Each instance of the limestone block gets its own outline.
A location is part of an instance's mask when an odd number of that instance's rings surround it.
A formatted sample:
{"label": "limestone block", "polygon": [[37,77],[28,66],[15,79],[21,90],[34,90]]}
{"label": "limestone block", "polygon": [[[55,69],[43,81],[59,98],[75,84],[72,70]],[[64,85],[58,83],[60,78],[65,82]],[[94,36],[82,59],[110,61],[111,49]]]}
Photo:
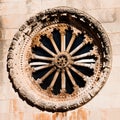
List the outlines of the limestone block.
{"label": "limestone block", "polygon": [[116,14],[114,9],[98,9],[94,10],[91,10],[85,11],[92,16],[100,22],[105,23],[110,23],[115,21],[116,19]]}
{"label": "limestone block", "polygon": [[[3,68],[3,64],[4,64],[2,60],[0,60],[0,67]],[[3,69],[0,69],[0,73],[4,74],[3,73]],[[0,51],[0,56],[2,56],[2,53]],[[0,82],[2,81],[1,79]]]}
{"label": "limestone block", "polygon": [[51,120],[51,115],[47,113],[41,112],[40,113],[34,114],[34,119],[37,120]]}
{"label": "limestone block", "polygon": [[52,120],[52,114],[50,113],[44,112],[40,112],[38,113],[34,113],[33,115],[33,119],[36,120]]}
{"label": "limestone block", "polygon": [[52,120],[56,120],[56,113],[53,113],[52,116]]}
{"label": "limestone block", "polygon": [[2,33],[1,38],[3,40],[8,40],[8,42],[12,39],[14,35],[18,30],[19,29],[1,29],[1,35]]}
{"label": "limestone block", "polygon": [[[100,5],[98,0],[83,0],[85,1],[81,0],[67,0],[67,6],[73,7],[81,10],[87,10],[100,8]],[[93,5],[93,3],[94,3],[94,4]]]}
{"label": "limestone block", "polygon": [[[114,33],[108,34],[109,38],[110,38],[111,44],[112,46],[119,45],[120,45],[120,33],[118,32],[119,33]],[[119,51],[119,50],[118,49],[118,51]]]}
{"label": "limestone block", "polygon": [[26,20],[26,15],[22,15],[17,14],[15,15],[2,16],[1,18],[2,20],[2,28],[19,28]]}
{"label": "limestone block", "polygon": [[108,80],[107,81],[105,85],[100,93],[100,94],[105,96],[108,95],[112,95],[110,96],[115,95],[119,95],[120,93],[120,89],[119,91],[120,87],[119,88],[120,81],[119,80],[120,76],[119,71],[120,71],[120,67],[112,67],[112,70]]}
{"label": "limestone block", "polygon": [[25,112],[23,119],[24,120],[37,120],[34,118],[34,114],[33,113]]}
{"label": "limestone block", "polygon": [[120,108],[115,108],[117,109],[107,109],[105,110],[106,114],[106,120],[119,120],[120,118]]}
{"label": "limestone block", "polygon": [[[6,63],[8,50],[11,43],[11,41],[9,40],[1,40],[0,43],[0,57],[1,55],[0,60],[4,62],[4,67],[6,67]],[[8,41],[8,42],[7,43],[7,41]],[[5,68],[5,70],[6,70],[6,69]]]}
{"label": "limestone block", "polygon": [[77,110],[77,120],[81,119],[82,120],[88,120],[88,114],[86,109],[81,108]]}
{"label": "limestone block", "polygon": [[75,111],[73,111],[70,115],[69,119],[72,120],[77,120],[77,112]]}
{"label": "limestone block", "polygon": [[24,116],[24,113],[22,112],[15,112],[13,113],[9,113],[8,118],[9,116],[9,120],[23,120]]}
{"label": "limestone block", "polygon": [[115,10],[116,10],[117,21],[119,24],[120,20],[120,8],[116,8]]}
{"label": "limestone block", "polygon": [[114,55],[113,58],[112,66],[115,67],[120,67],[120,61],[119,63],[120,59],[120,56],[118,55]]}
{"label": "limestone block", "polygon": [[0,44],[0,61],[3,60],[4,55],[3,52],[3,48],[5,41],[2,41],[1,39]]}
{"label": "limestone block", "polygon": [[0,113],[0,120],[10,120],[9,115],[9,113]]}
{"label": "limestone block", "polygon": [[42,5],[41,10],[44,10],[50,8],[61,6],[66,6],[67,4],[66,5],[66,0],[46,0],[48,1],[42,0],[41,3],[41,7]]}
{"label": "limestone block", "polygon": [[[111,18],[111,21],[112,22],[108,21],[107,23],[107,21],[103,23],[102,24],[105,29],[108,33],[116,33],[120,32],[120,26],[119,28],[120,24],[120,9],[118,8],[116,9],[112,9],[110,10],[109,8],[110,12],[109,10],[108,15],[106,12],[107,15],[106,18],[109,18],[110,21],[110,19]],[[104,11],[103,13],[100,13],[104,15]],[[112,16],[110,17],[110,13],[111,15]],[[104,18],[105,19],[105,16],[103,16]],[[104,9],[103,8],[103,10],[104,10]],[[99,15],[100,15],[100,14],[99,13]],[[115,19],[112,19],[113,18]],[[108,10],[108,9],[107,9],[107,10]]]}
{"label": "limestone block", "polygon": [[100,7],[103,8],[115,8],[120,7],[120,0],[108,0],[110,1],[106,0],[99,0],[100,4]]}
{"label": "limestone block", "polygon": [[105,96],[101,95],[98,94],[95,98],[84,106],[86,109],[106,109],[110,108],[108,109],[115,108],[120,108],[120,104],[119,103],[120,99],[120,95],[105,95],[107,96],[103,95]]}
{"label": "limestone block", "polygon": [[33,12],[34,16],[36,12],[37,13],[41,11],[42,7],[41,8],[42,4],[41,6],[41,0],[27,0],[26,4],[27,10],[27,15],[30,14],[32,14]]}
{"label": "limestone block", "polygon": [[113,34],[109,34],[109,37],[111,42],[113,55],[120,55],[120,33],[115,33]]}
{"label": "limestone block", "polygon": [[9,3],[14,2],[24,2],[26,0],[0,0],[0,3],[5,3],[5,2]]}
{"label": "limestone block", "polygon": [[88,118],[87,120],[105,120],[103,119],[102,118],[102,111],[101,113],[100,109],[91,109],[89,113]]}
{"label": "limestone block", "polygon": [[28,13],[29,14],[33,14],[34,12],[34,14],[49,8],[51,8],[59,6],[66,6],[66,0],[61,0],[63,1],[59,0],[56,0],[58,1],[54,0],[49,1],[41,0],[29,0],[26,2],[26,6],[28,10],[27,14]]}
{"label": "limestone block", "polygon": [[34,16],[36,12],[37,13],[41,11],[41,0],[37,1],[39,0],[28,0],[26,1],[27,13],[29,14],[34,13]]}
{"label": "limestone block", "polygon": [[114,55],[120,55],[120,45],[112,45],[112,50]]}
{"label": "limestone block", "polygon": [[110,34],[111,33],[115,33],[120,32],[120,22],[115,22],[111,23],[102,23],[102,25],[106,31],[106,32]]}
{"label": "limestone block", "polygon": [[26,14],[27,12],[26,2],[23,2],[20,1],[16,2],[6,3],[8,2],[4,3],[1,3],[0,6],[0,10],[1,8],[0,13],[1,16],[4,15],[19,14]]}
{"label": "limestone block", "polygon": [[[0,87],[0,94],[1,92],[0,96],[0,100],[11,99],[13,99],[18,98],[19,100],[18,94],[16,93],[15,92],[13,88],[12,89],[12,85],[8,84],[4,82],[4,84],[3,82],[1,86]],[[5,82],[5,79],[4,80]],[[9,83],[9,80],[8,81]]]}
{"label": "limestone block", "polygon": [[8,100],[0,100],[0,113],[9,113],[10,111],[9,112],[10,101]]}
{"label": "limestone block", "polygon": [[[19,98],[19,96],[16,96],[16,98],[9,99],[10,101],[10,111],[14,113],[15,112],[26,112],[27,110],[27,112],[32,114],[33,113],[37,113],[37,109],[37,107],[36,109],[35,107],[36,111],[34,111],[33,107],[34,109],[34,107],[29,106],[26,102]],[[17,94],[17,93],[16,92],[16,94]],[[39,110],[39,112],[40,112],[40,111]]]}
{"label": "limestone block", "polygon": [[[13,99],[10,99],[10,112],[14,112],[12,113],[19,112],[25,112],[27,109],[28,107],[30,109],[27,105],[26,107],[26,103],[22,100],[19,99],[19,97],[17,97]],[[31,111],[29,110],[30,111],[26,111],[29,112],[33,113],[31,112],[33,110],[31,108]]]}
{"label": "limestone block", "polygon": [[[3,79],[3,69],[0,69],[0,86],[2,86],[4,82]],[[0,61],[0,68],[3,68],[3,63],[4,62]],[[0,57],[1,55],[3,53],[0,53]],[[1,92],[0,91],[0,93],[1,93]]]}
{"label": "limestone block", "polygon": [[0,15],[0,28],[2,28],[2,17]]}
{"label": "limestone block", "polygon": [[4,30],[0,29],[0,39],[2,39],[3,35],[3,31]]}

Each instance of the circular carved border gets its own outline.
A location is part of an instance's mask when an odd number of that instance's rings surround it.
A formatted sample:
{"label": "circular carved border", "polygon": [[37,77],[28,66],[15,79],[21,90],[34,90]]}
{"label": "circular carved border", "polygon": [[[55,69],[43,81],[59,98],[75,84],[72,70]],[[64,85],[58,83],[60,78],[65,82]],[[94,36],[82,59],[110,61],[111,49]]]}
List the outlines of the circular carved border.
{"label": "circular carved border", "polygon": [[[7,65],[10,78],[15,88],[22,97],[27,101],[28,101],[33,105],[43,110],[52,111],[52,112],[59,111],[65,111],[79,107],[83,105],[89,101],[98,93],[105,83],[109,75],[111,67],[111,47],[109,39],[105,31],[99,22],[89,15],[83,12],[76,9],[65,7],[57,7],[59,8],[49,9],[43,12],[38,13],[36,16],[32,17],[27,21],[20,27],[18,32],[15,34],[9,49],[7,58]],[[71,36],[73,36],[69,40],[67,47],[65,51],[65,46],[64,42],[61,42],[61,50],[59,51],[56,41],[51,36],[56,29],[61,36],[61,41],[64,41],[65,31],[72,30]],[[35,78],[33,74],[37,71],[47,68],[48,66],[52,68],[43,76],[39,80],[39,77]],[[46,47],[42,42],[43,36],[45,39],[46,35],[48,37],[52,44],[55,50],[56,55],[50,50],[51,46]],[[51,84],[48,85],[46,89],[42,88],[40,84],[46,79],[49,81],[49,75],[53,73],[56,69]],[[61,74],[61,88],[59,89],[60,93],[54,93],[54,86],[56,81],[59,74]],[[39,48],[41,48],[52,56],[52,58],[39,55],[35,54],[34,51],[38,51]],[[84,74],[78,70],[80,66],[86,67],[93,71],[93,75],[89,75],[89,73]],[[82,43],[77,44],[77,47],[70,51],[71,47],[74,42],[74,39],[80,38],[79,35],[83,36]],[[82,80],[85,81],[85,85],[81,86],[77,84],[73,74],[76,74],[81,77]],[[80,49],[87,45],[91,47],[88,52],[76,55],[75,55]],[[73,92],[67,92],[66,84],[67,78],[72,82]],[[84,58],[91,59],[90,56],[92,56],[92,60],[86,62],[86,60],[81,61],[78,59]],[[53,61],[46,64],[43,60]],[[37,61],[38,59],[44,62]],[[68,76],[65,80],[66,75]],[[72,67],[75,65],[76,67]],[[77,59],[77,61],[74,60]]]}

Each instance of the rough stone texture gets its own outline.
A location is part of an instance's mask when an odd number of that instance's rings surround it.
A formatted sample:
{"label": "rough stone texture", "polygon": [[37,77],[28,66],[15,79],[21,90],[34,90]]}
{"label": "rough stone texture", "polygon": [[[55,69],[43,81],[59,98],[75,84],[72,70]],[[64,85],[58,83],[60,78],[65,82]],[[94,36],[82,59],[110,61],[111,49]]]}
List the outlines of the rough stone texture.
{"label": "rough stone texture", "polygon": [[[2,40],[0,36],[0,46],[1,44],[0,51],[0,105],[0,120],[48,120],[102,120],[119,120],[120,118],[120,86],[119,88],[120,82],[120,72],[119,74],[120,68],[120,46],[120,10],[120,0],[83,0],[65,0],[61,1],[57,0],[0,0],[0,32],[2,28]],[[43,112],[35,108],[30,106],[25,102],[20,99],[17,93],[15,93],[9,81],[8,76],[6,70],[6,61],[5,63],[8,48],[10,43],[10,40],[16,31],[12,30],[13,28],[17,29],[25,21],[26,17],[32,16],[35,13],[40,11],[40,10],[56,6],[61,6],[59,5],[63,6],[67,5],[68,6],[74,7],[80,9],[84,11],[88,11],[88,13],[92,15],[97,18],[95,19],[101,20],[103,26],[107,32],[111,42],[113,51],[113,64],[111,74],[106,84],[97,96],[91,101],[85,105],[81,108],[79,108],[73,111],[70,111],[66,113],[53,113]],[[26,2],[26,6],[24,10],[22,6],[20,7],[10,8],[13,2],[14,6],[18,6],[18,2],[22,2],[20,3],[23,4]],[[2,13],[1,12],[1,7],[3,3],[10,4],[10,6],[6,7]],[[17,11],[18,9],[19,15],[18,15],[16,11]],[[3,48],[3,43],[5,44],[4,49]],[[3,60],[1,56],[5,56]],[[108,14],[104,12],[109,11]],[[36,3],[34,4],[30,3],[32,2]],[[16,16],[15,18],[13,17]]]}
{"label": "rough stone texture", "polygon": [[[1,3],[0,7],[1,11],[0,10],[0,15],[6,15],[19,14],[23,14],[24,11],[24,14],[28,12],[27,11],[26,2],[20,2],[22,1],[18,2],[17,3],[17,4],[10,2],[11,3],[5,2],[7,3]],[[17,11],[16,9],[17,7]],[[22,12],[21,10],[22,8]],[[6,10],[6,8],[7,8],[7,9]]]}
{"label": "rough stone texture", "polygon": [[85,11],[94,17],[95,18],[102,23],[111,23],[115,21],[116,19],[116,14],[115,9],[99,9],[95,10],[91,10]]}

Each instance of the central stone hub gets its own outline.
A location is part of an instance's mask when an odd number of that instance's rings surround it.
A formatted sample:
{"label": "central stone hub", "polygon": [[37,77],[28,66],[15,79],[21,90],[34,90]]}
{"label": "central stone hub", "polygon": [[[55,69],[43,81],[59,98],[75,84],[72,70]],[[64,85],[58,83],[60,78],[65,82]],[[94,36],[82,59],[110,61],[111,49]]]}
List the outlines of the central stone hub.
{"label": "central stone hub", "polygon": [[70,57],[67,53],[63,52],[61,53],[59,53],[55,58],[55,65],[59,68],[63,69],[63,68],[67,67],[67,66],[70,62]]}
{"label": "central stone hub", "polygon": [[63,55],[61,55],[57,57],[57,63],[58,67],[64,68],[67,64],[68,63],[68,59],[67,56]]}

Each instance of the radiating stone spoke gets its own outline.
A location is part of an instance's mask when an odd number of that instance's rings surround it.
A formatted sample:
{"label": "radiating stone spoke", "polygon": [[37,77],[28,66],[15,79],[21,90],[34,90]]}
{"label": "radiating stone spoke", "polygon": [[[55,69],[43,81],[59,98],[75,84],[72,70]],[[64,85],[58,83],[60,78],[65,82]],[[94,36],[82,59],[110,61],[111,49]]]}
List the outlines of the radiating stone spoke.
{"label": "radiating stone spoke", "polygon": [[72,37],[67,47],[66,51],[69,52],[74,42],[76,35],[74,32],[72,35]]}
{"label": "radiating stone spoke", "polygon": [[76,62],[77,62],[80,63],[78,62],[85,63],[95,63],[95,61],[92,57],[91,59],[83,59],[75,61]]}
{"label": "radiating stone spoke", "polygon": [[40,47],[50,54],[50,55],[55,56],[55,53],[54,53],[49,49],[41,43],[40,46]]}
{"label": "radiating stone spoke", "polygon": [[74,50],[70,52],[70,55],[73,55],[74,54],[84,46],[89,43],[91,44],[92,43],[92,39],[91,39],[87,36],[85,34],[85,38],[82,43],[77,46]]}
{"label": "radiating stone spoke", "polygon": [[58,53],[60,52],[53,38],[52,33],[49,37],[52,44],[57,54]]}
{"label": "radiating stone spoke", "polygon": [[86,53],[72,57],[72,59],[75,59],[73,60],[78,59],[85,57],[90,56],[90,52],[89,52],[87,53]]}
{"label": "radiating stone spoke", "polygon": [[70,52],[70,55],[73,55],[74,54],[79,50],[85,45],[85,42],[82,42],[81,44],[77,46],[74,50]]}
{"label": "radiating stone spoke", "polygon": [[61,51],[65,51],[66,42],[65,39],[65,32],[61,32]]}
{"label": "radiating stone spoke", "polygon": [[41,56],[34,54],[32,54],[32,59],[36,59],[43,60],[53,61],[55,59],[51,57]]}
{"label": "radiating stone spoke", "polygon": [[39,84],[43,82],[43,80],[44,80],[51,74],[55,71],[56,67],[51,68],[43,77],[42,77],[36,80],[38,81],[35,81]]}
{"label": "radiating stone spoke", "polygon": [[55,74],[51,83],[49,87],[50,88],[52,89],[57,79],[60,72],[60,70],[57,70]]}
{"label": "radiating stone spoke", "polygon": [[74,87],[78,86],[77,85],[74,78],[73,77],[68,67],[66,67],[66,71],[69,77],[69,78],[71,81]]}
{"label": "radiating stone spoke", "polygon": [[72,57],[73,60],[78,59],[85,57],[94,55],[97,56],[98,56],[98,54],[97,47],[95,46],[93,46],[93,50],[90,50],[90,51],[76,56]]}
{"label": "radiating stone spoke", "polygon": [[89,63],[76,62],[73,63],[73,64],[78,66],[82,66],[87,67],[91,69],[94,69],[95,68],[95,64],[91,63],[87,64]]}
{"label": "radiating stone spoke", "polygon": [[61,91],[60,89],[61,93],[64,93],[66,90],[65,91],[66,87],[66,80],[65,71],[64,68],[61,72]]}
{"label": "radiating stone spoke", "polygon": [[50,63],[42,62],[31,62],[30,64],[31,66],[38,65],[36,66],[44,65],[48,65]]}
{"label": "radiating stone spoke", "polygon": [[69,68],[79,75],[80,77],[85,78],[85,75],[81,72],[71,65],[69,65]]}
{"label": "radiating stone spoke", "polygon": [[61,35],[61,52],[65,51],[66,47],[66,39],[65,37],[66,35],[65,36],[66,32],[65,30],[67,29],[67,26],[63,26],[65,27],[61,27],[60,26],[59,31]]}
{"label": "radiating stone spoke", "polygon": [[35,72],[39,70],[40,70],[51,67],[52,66],[54,65],[52,64],[49,64],[45,65],[37,67],[33,67],[33,71]]}
{"label": "radiating stone spoke", "polygon": [[90,53],[92,52],[85,52],[87,53],[82,54],[72,57],[73,60],[78,59],[89,56],[93,55]]}

